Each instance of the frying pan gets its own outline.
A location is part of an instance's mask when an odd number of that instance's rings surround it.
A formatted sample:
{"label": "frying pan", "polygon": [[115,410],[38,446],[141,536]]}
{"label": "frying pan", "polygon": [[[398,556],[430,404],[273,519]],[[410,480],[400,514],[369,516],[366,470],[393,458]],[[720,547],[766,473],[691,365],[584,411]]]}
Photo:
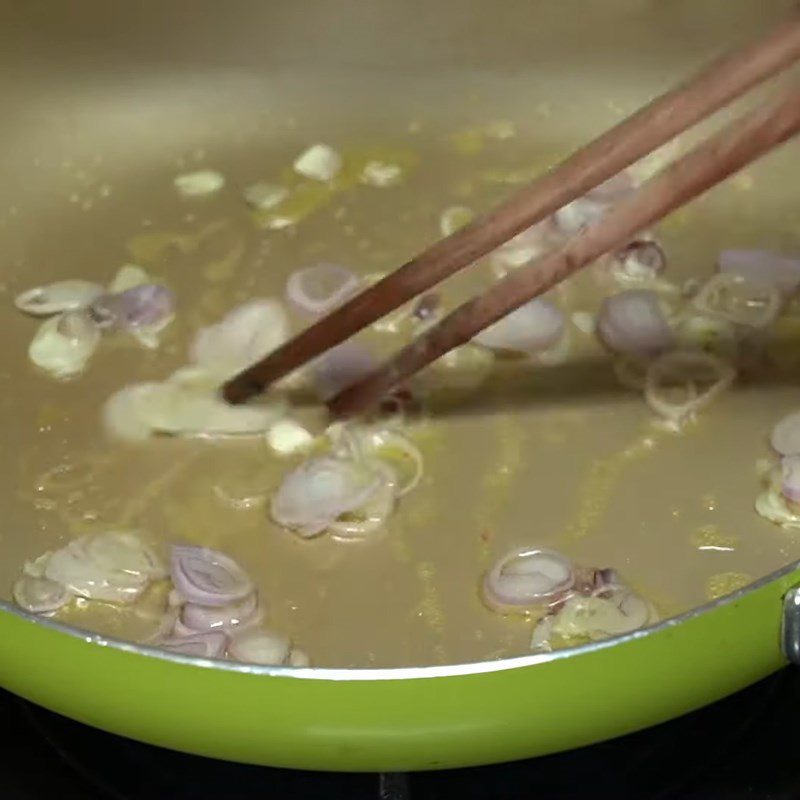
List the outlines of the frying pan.
{"label": "frying pan", "polygon": [[[246,150],[261,128],[262,114],[290,101],[320,123],[352,127],[400,107],[412,114],[458,114],[473,88],[489,80],[494,90],[484,97],[488,114],[548,96],[543,74],[602,73],[612,85],[636,73],[641,101],[720,50],[784,14],[790,2],[737,0],[617,0],[587,4],[582,0],[495,4],[474,0],[431,3],[351,0],[259,1],[141,3],[28,1],[3,3],[0,144],[3,201],[0,249],[10,278],[34,269],[31,257],[75,262],[118,241],[120,225],[109,211],[89,238],[70,235],[90,223],[77,206],[66,211],[66,165],[80,159],[105,164],[110,174],[126,179],[133,207],[145,214],[145,177],[161,169],[160,156],[200,148]],[[224,759],[305,769],[401,771],[453,767],[527,757],[580,746],[652,725],[732,693],[800,657],[800,564],[795,563],[729,596],[645,630],[606,641],[556,652],[473,664],[375,670],[257,667],[190,659],[107,638],[25,614],[6,602],[0,602],[0,684],[13,692],[82,722],[158,745]]]}

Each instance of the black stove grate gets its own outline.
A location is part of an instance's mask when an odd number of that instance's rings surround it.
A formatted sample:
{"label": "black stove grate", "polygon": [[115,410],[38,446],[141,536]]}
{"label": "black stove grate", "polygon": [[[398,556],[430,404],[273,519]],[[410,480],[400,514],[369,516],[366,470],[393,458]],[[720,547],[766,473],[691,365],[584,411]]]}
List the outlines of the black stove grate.
{"label": "black stove grate", "polygon": [[800,761],[794,753],[794,726],[800,710],[800,672],[788,669],[720,703],[649,730],[575,751],[509,764],[432,773],[368,775],[299,772],[232,764],[171,752],[94,730],[0,692],[5,727],[13,736],[13,743],[2,750],[3,798],[25,800],[56,796],[89,800],[221,800],[248,800],[252,798],[313,798],[357,800],[503,800],[613,797],[617,800],[781,800],[800,797]]}

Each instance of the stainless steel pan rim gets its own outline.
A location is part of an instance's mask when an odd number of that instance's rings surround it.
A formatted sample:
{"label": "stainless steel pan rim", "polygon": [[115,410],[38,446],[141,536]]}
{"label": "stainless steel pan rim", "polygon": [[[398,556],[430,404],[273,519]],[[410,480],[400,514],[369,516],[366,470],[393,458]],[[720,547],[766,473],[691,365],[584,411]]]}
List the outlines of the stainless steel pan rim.
{"label": "stainless steel pan rim", "polygon": [[0,610],[17,616],[31,623],[84,640],[96,646],[109,647],[126,652],[186,665],[263,676],[334,681],[378,681],[439,678],[472,675],[516,669],[592,653],[621,644],[645,638],[710,612],[720,607],[734,604],[753,592],[795,571],[800,570],[800,559],[728,595],[656,624],[630,633],[549,653],[533,654],[489,661],[435,666],[383,668],[328,668],[250,665],[169,653],[152,646],[135,644],[111,637],[107,637],[29,613],[6,601],[0,599]]}

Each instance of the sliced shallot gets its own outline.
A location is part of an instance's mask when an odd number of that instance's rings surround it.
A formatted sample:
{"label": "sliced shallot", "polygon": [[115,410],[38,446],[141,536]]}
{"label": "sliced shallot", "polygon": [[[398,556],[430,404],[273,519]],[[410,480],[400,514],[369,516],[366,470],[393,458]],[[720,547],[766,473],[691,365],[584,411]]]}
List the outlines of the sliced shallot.
{"label": "sliced shallot", "polygon": [[184,626],[189,629],[200,632],[212,630],[221,630],[225,632],[229,632],[236,628],[243,628],[256,623],[260,616],[258,601],[256,593],[252,593],[241,600],[224,606],[214,607],[187,602],[182,608],[180,619]]}
{"label": "sliced shallot", "polygon": [[573,586],[575,575],[571,562],[561,554],[550,550],[524,548],[507,554],[497,561],[484,578],[482,592],[484,600],[491,609],[500,613],[522,613],[545,608],[566,595]]}
{"label": "sliced shallot", "polygon": [[330,522],[327,527],[333,539],[340,541],[353,541],[360,540],[382,527],[393,510],[396,494],[394,486],[394,477],[392,472],[388,469],[377,472],[384,478],[382,484],[378,486],[366,502],[356,509]]}
{"label": "sliced shallot", "polygon": [[739,275],[751,283],[775,287],[783,295],[793,294],[800,286],[800,259],[760,250],[743,250],[726,250],[721,252],[718,259],[718,268],[721,273]]}
{"label": "sliced shallot", "polygon": [[353,272],[337,264],[324,262],[313,266],[297,270],[290,275],[286,287],[286,297],[289,304],[305,317],[315,319],[331,312],[340,306],[358,292],[361,282]]}
{"label": "sliced shallot", "polygon": [[225,177],[220,173],[213,170],[207,169],[179,175],[172,181],[178,193],[185,197],[199,197],[209,195],[215,193],[223,188],[225,184]]}
{"label": "sliced shallot", "polygon": [[782,493],[781,488],[770,485],[756,498],[755,509],[758,514],[769,521],[780,526],[785,529],[792,530],[800,529],[800,514],[795,510],[793,502],[788,500]]}
{"label": "sliced shallot", "polygon": [[631,242],[621,251],[616,256],[616,263],[612,268],[612,273],[619,282],[633,284],[654,280],[666,267],[667,261],[662,249],[656,241],[647,239],[638,239]]}
{"label": "sliced shallot", "polygon": [[311,146],[295,159],[293,166],[294,171],[307,178],[323,182],[329,182],[333,180],[342,168],[343,162],[341,155],[329,145],[322,143],[318,143]]}
{"label": "sliced shallot", "polygon": [[45,577],[66,587],[71,593],[88,599],[119,603],[132,603],[140,597],[150,582],[163,574],[157,558],[147,546],[132,534],[112,532],[101,534],[84,536],[71,542],[65,547],[53,553],[46,563],[44,573]]}
{"label": "sliced shallot", "polygon": [[800,411],[796,411],[784,416],[773,428],[770,438],[770,443],[773,449],[782,456],[800,455]]}
{"label": "sliced shallot", "polygon": [[202,547],[178,545],[172,547],[171,566],[171,575],[174,586],[187,602],[209,607],[222,607],[241,601],[254,591],[254,586],[249,576],[233,559],[218,551]]}
{"label": "sliced shallot", "polygon": [[83,370],[100,343],[101,334],[96,325],[84,311],[68,311],[44,321],[29,345],[29,357],[34,364],[57,378],[67,378],[75,376]]}
{"label": "sliced shallot", "polygon": [[264,630],[247,630],[236,634],[232,638],[228,648],[228,657],[244,663],[270,665],[281,665],[288,662],[291,652],[291,643],[290,638],[280,633]]}
{"label": "sliced shallot", "polygon": [[152,383],[143,383],[124,387],[109,398],[103,406],[102,418],[104,427],[111,436],[124,441],[141,441],[151,437],[153,430],[146,411],[149,401],[154,394],[158,392],[160,384]]}
{"label": "sliced shallot", "polygon": [[114,327],[126,330],[137,330],[145,328],[163,328],[174,314],[174,294],[164,286],[153,284],[143,284],[118,293],[104,294],[92,302],[90,312],[93,318],[100,327]]}
{"label": "sliced shallot", "polygon": [[97,565],[110,570],[119,570],[131,575],[142,575],[151,580],[157,580],[167,577],[167,571],[152,549],[145,545],[136,534],[125,531],[115,531],[84,538],[86,553]]}
{"label": "sliced shallot", "polygon": [[528,302],[476,335],[474,341],[489,349],[534,353],[553,347],[563,336],[565,329],[565,318],[562,312],[549,302],[540,298],[536,298]]}
{"label": "sliced shallot", "polygon": [[658,296],[655,292],[647,290],[627,290],[608,297],[604,301],[597,319],[597,334],[604,344],[614,352],[631,356],[646,356],[656,354],[669,348],[673,342],[673,333],[669,325]]}
{"label": "sliced shallot", "polygon": [[266,434],[267,443],[274,453],[281,455],[289,455],[310,450],[313,445],[315,439],[312,433],[296,421],[289,419],[282,419],[271,425]]}
{"label": "sliced shallot", "polygon": [[191,361],[220,379],[229,377],[260,359],[285,342],[289,329],[286,314],[278,301],[268,298],[250,301],[234,309],[218,323],[201,329],[196,336],[190,350]]}
{"label": "sliced shallot", "polygon": [[576,594],[568,599],[561,610],[555,616],[552,632],[567,639],[597,639],[632,632],[655,620],[656,616],[655,611],[650,604],[627,589],[622,588],[608,597],[587,597]]}
{"label": "sliced shallot", "polygon": [[762,282],[755,282],[736,273],[720,273],[709,280],[692,299],[692,305],[702,314],[752,328],[765,328],[775,320],[781,308],[781,295],[776,287]]}
{"label": "sliced shallot", "polygon": [[271,502],[271,516],[278,524],[295,531],[303,537],[311,537],[324,531],[330,524],[343,515],[363,507],[385,483],[381,475],[349,459],[322,456],[309,459],[287,475]]}
{"label": "sliced shallot", "polygon": [[790,456],[784,456],[781,460],[781,493],[786,500],[795,503],[800,503],[800,455],[794,455]]}
{"label": "sliced shallot", "polygon": [[228,638],[223,632],[216,632],[200,633],[189,636],[172,638],[161,641],[159,647],[169,652],[202,658],[219,659],[224,657],[228,644]]}
{"label": "sliced shallot", "polygon": [[622,585],[620,577],[616,570],[609,568],[600,569],[596,568],[579,568],[576,571],[574,590],[580,593],[590,595],[600,595],[620,587]]}
{"label": "sliced shallot", "polygon": [[54,612],[66,605],[73,599],[74,595],[61,584],[44,577],[33,577],[29,575],[23,575],[14,585],[12,592],[13,599],[20,607],[27,611],[38,614],[46,614]]}
{"label": "sliced shallot", "polygon": [[705,407],[733,383],[737,372],[730,363],[710,353],[699,351],[682,351],[678,350],[662,355],[650,364],[646,372],[644,394],[649,407],[660,416],[675,425],[681,425],[694,417],[695,413]]}
{"label": "sliced shallot", "polygon": [[366,448],[366,455],[376,457],[392,468],[388,479],[393,484],[394,494],[399,498],[409,493],[418,485],[424,473],[423,459],[418,447],[409,439],[395,431],[384,429],[368,430],[359,436],[362,442],[362,448]]}
{"label": "sliced shallot", "polygon": [[79,310],[87,307],[104,292],[103,287],[92,282],[78,279],[69,279],[30,289],[18,295],[15,300],[16,307],[25,313],[37,316],[49,316],[67,311]]}
{"label": "sliced shallot", "polygon": [[289,656],[289,665],[300,668],[308,668],[311,664],[310,658],[305,651],[293,647]]}
{"label": "sliced shallot", "polygon": [[278,401],[233,407],[217,395],[217,379],[201,370],[196,373],[191,367],[177,372],[168,380],[161,383],[134,384],[119,391],[106,402],[103,412],[104,423],[109,433],[118,438],[132,441],[144,439],[156,433],[183,436],[244,436],[264,433],[276,420],[284,408]]}

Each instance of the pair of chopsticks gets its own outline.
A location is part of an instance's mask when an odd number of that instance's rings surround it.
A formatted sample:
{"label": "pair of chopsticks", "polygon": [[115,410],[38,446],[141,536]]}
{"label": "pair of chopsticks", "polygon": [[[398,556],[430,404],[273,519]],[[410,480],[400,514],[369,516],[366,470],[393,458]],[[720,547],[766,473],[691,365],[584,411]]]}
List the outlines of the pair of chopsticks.
{"label": "pair of chopsticks", "polygon": [[[268,386],[440,282],[610,178],[757,85],[800,60],[800,11],[796,11],[766,36],[712,63],[691,79],[664,94],[581,149],[494,209],[431,247],[223,385],[223,396],[233,404],[242,403],[265,390]],[[495,283],[481,295],[460,306],[382,366],[327,402],[334,416],[347,417],[374,406],[396,386],[446,352],[472,339],[477,333],[603,255],[626,245],[635,235],[800,132],[800,86],[794,84],[775,99],[742,116],[639,187],[636,192],[557,249]]]}

